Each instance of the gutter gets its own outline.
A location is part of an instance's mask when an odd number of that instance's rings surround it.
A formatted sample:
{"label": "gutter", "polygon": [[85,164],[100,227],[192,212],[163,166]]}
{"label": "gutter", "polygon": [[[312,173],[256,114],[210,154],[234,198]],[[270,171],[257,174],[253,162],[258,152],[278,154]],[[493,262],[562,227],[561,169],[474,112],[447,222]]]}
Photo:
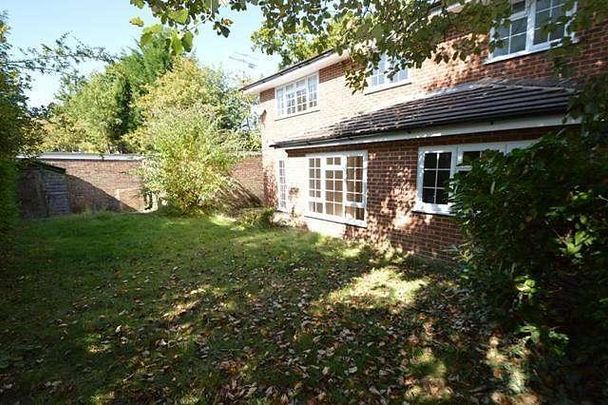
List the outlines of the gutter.
{"label": "gutter", "polygon": [[348,58],[348,52],[344,52],[341,56],[330,49],[318,55],[284,69],[276,73],[244,86],[239,89],[246,94],[258,94],[265,90],[273,88],[290,82],[313,73],[344,60]]}
{"label": "gutter", "polygon": [[492,120],[488,121],[484,120],[469,124],[434,126],[429,125],[416,128],[393,130],[383,132],[370,132],[357,135],[317,138],[278,142],[268,146],[275,149],[304,149],[314,147],[324,147],[371,143],[386,142],[440,137],[456,135],[472,134],[485,132],[554,127],[580,124],[581,120],[568,118],[564,123],[564,114],[554,114],[541,117],[535,116],[496,121]]}

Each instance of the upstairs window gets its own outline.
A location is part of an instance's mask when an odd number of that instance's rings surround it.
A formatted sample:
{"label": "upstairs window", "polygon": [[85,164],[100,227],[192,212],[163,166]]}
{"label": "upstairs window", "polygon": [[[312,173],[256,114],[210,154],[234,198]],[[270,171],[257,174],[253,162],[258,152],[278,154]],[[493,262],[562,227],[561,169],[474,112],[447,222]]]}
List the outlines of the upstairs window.
{"label": "upstairs window", "polygon": [[390,61],[386,55],[383,55],[380,60],[378,67],[373,71],[369,81],[369,85],[371,89],[391,86],[400,83],[407,83],[409,80],[409,73],[408,69],[400,69],[390,78],[388,72],[392,71],[394,64]]}
{"label": "upstairs window", "polygon": [[510,18],[510,23],[499,28],[497,31],[499,38],[502,43],[502,47],[494,49],[493,57],[497,57],[523,51],[526,49],[527,36],[527,23],[528,17],[526,11],[526,1],[522,0],[512,4],[512,11],[513,13]]}
{"label": "upstairs window", "polygon": [[[536,51],[548,49],[554,44],[560,41],[566,34],[566,28],[561,22],[561,18],[565,15],[569,15],[574,11],[566,9],[567,0],[512,0],[512,14],[507,23],[496,30],[492,35],[496,34],[501,42],[501,46],[496,48],[490,56],[490,60],[499,60]],[[550,32],[546,31],[548,24],[553,28]]]}
{"label": "upstairs window", "polygon": [[557,25],[552,31],[548,32],[543,28],[547,23],[556,24],[566,13],[565,6],[566,0],[536,0],[536,5],[534,19],[534,35],[533,44],[537,45],[545,43],[550,43],[559,40],[565,36],[565,25]]}
{"label": "upstairs window", "polygon": [[282,117],[302,113],[315,108],[318,104],[318,73],[310,76],[303,78],[283,86],[276,89],[275,94],[277,106],[277,116]]}

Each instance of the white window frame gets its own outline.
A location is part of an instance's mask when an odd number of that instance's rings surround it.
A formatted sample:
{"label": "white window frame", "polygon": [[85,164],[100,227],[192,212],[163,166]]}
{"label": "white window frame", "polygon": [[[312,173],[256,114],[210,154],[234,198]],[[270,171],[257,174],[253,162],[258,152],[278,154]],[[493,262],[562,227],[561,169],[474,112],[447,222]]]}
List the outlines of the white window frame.
{"label": "white window frame", "polygon": [[451,152],[450,180],[458,171],[471,170],[468,166],[459,166],[462,162],[464,152],[472,151],[496,150],[508,154],[514,149],[522,149],[528,147],[534,143],[534,140],[526,140],[524,141],[517,141],[469,144],[448,145],[420,147],[418,151],[417,181],[416,188],[416,201],[414,207],[414,211],[430,214],[449,215],[453,215],[451,212],[452,203],[440,204],[427,203],[422,201],[424,170],[424,163],[425,153],[436,153]]}
{"label": "white window frame", "polygon": [[[515,19],[517,19],[524,15],[528,16],[527,17],[526,44],[525,49],[520,51],[495,57],[489,52],[485,63],[491,63],[519,57],[530,54],[547,50],[560,43],[561,39],[549,41],[534,45],[534,37],[537,0],[525,0],[525,10],[520,17],[520,13],[513,14],[511,17],[516,16]],[[570,16],[576,12],[577,7],[577,3],[575,3],[572,9],[565,13]],[[573,32],[569,35],[573,42],[576,42],[576,37]],[[490,33],[490,38],[493,38],[496,30],[493,27]],[[567,31],[568,27],[566,25],[565,30]],[[565,38],[569,34],[565,34]]]}
{"label": "white window frame", "polygon": [[[319,87],[319,74],[318,72],[305,76],[275,88],[275,104],[277,119],[295,116],[308,113],[319,110],[319,100],[320,96]],[[297,96],[295,95],[296,83],[301,82],[303,79],[305,81],[306,99],[306,109],[303,111],[297,111]],[[294,97],[296,100],[294,105],[295,111],[291,113],[288,113],[287,98],[287,88],[292,86],[294,89]],[[315,105],[311,107],[309,80],[314,80],[316,86],[315,97]]]}
{"label": "white window frame", "polygon": [[424,203],[422,197],[423,193],[424,166],[425,153],[443,153],[447,152],[451,153],[450,178],[452,178],[456,171],[457,157],[457,145],[445,145],[447,146],[423,147],[419,148],[418,157],[417,182],[416,202],[415,205],[414,210],[428,213],[449,215],[450,213],[452,203],[444,204]]}
{"label": "white window frame", "polygon": [[[366,228],[368,215],[367,204],[367,195],[368,187],[367,183],[368,151],[347,151],[343,152],[338,152],[316,153],[306,155],[306,160],[307,174],[309,167],[309,158],[320,158],[321,180],[321,198],[310,198],[309,181],[309,175],[306,176],[306,205],[305,216],[328,221],[342,223]],[[328,215],[324,213],[319,213],[310,211],[310,202],[322,202],[325,212],[326,192],[325,182],[326,180],[325,174],[326,170],[342,170],[343,174],[342,179],[342,194],[343,192],[342,204],[343,216]],[[359,156],[363,157],[362,178],[362,202],[357,202],[347,201],[346,197],[347,191],[347,158]],[[359,220],[346,218],[345,213],[346,206],[350,207],[361,208],[364,210],[364,220]],[[341,158],[340,165],[327,165],[326,158],[337,157]]]}
{"label": "white window frame", "polygon": [[[379,72],[379,68],[375,69],[370,77],[368,77],[368,85],[365,91],[366,94],[373,93],[379,91],[412,83],[412,70],[409,68],[399,69],[405,71],[407,76],[405,79],[400,80],[392,81],[398,76],[399,72],[396,73],[391,80],[387,72],[392,69],[393,64],[389,61],[387,56],[384,55],[381,57],[385,59],[385,72]],[[372,77],[376,75],[375,72],[378,72],[377,76],[384,75],[384,83],[379,85],[372,85]]]}
{"label": "white window frame", "polygon": [[[276,172],[277,184],[277,210],[280,211],[287,212],[288,195],[287,178],[286,163],[286,159],[282,158],[277,161],[277,168]],[[283,176],[281,176],[281,163],[283,167]],[[283,185],[282,183],[283,178]]]}

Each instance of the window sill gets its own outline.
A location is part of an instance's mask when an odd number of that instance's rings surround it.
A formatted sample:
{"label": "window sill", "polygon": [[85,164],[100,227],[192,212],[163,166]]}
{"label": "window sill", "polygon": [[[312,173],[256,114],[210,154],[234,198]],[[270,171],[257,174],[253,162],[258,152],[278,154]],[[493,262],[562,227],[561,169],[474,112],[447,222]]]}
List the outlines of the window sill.
{"label": "window sill", "polygon": [[435,209],[431,207],[426,207],[419,205],[415,205],[412,209],[412,213],[423,214],[432,215],[436,215],[448,217],[454,217],[454,214],[450,212],[450,208],[444,209]]}
{"label": "window sill", "polygon": [[454,218],[454,214],[450,213],[440,212],[426,211],[424,210],[412,209],[411,213],[418,214],[427,215],[440,216],[450,218]]}
{"label": "window sill", "polygon": [[349,220],[345,218],[330,216],[309,212],[304,213],[304,218],[309,218],[321,220],[329,222],[354,226],[362,228],[367,228],[367,222],[365,221]]}
{"label": "window sill", "polygon": [[[535,48],[530,50],[525,50],[510,54],[500,56],[493,58],[489,55],[482,64],[487,65],[504,61],[525,56],[529,55],[548,51],[554,48],[562,47],[559,42],[554,42],[553,44],[549,43]],[[578,42],[578,36],[572,36],[571,39],[573,44]]]}
{"label": "window sill", "polygon": [[411,79],[403,81],[394,83],[387,84],[380,86],[371,87],[371,86],[366,87],[365,92],[364,90],[364,95],[369,95],[396,88],[412,84],[412,80]]}
{"label": "window sill", "polygon": [[288,119],[295,117],[301,116],[314,113],[320,111],[320,108],[317,107],[317,108],[309,110],[302,112],[297,113],[279,117],[274,119],[276,120],[274,121],[280,121]]}

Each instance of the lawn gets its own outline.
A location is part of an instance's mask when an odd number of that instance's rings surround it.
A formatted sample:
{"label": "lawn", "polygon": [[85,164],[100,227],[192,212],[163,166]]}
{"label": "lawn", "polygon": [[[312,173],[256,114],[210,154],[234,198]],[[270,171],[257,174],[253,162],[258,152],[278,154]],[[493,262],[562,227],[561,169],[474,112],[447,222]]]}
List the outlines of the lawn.
{"label": "lawn", "polygon": [[0,278],[0,402],[148,402],[168,400],[181,403],[212,402],[349,402],[474,403],[485,398],[500,399],[514,382],[493,365],[491,353],[496,348],[489,336],[477,333],[458,307],[456,279],[451,269],[393,255],[380,255],[367,248],[292,229],[245,227],[228,218],[171,218],[158,216],[97,214],[23,223],[19,233],[17,257]]}

